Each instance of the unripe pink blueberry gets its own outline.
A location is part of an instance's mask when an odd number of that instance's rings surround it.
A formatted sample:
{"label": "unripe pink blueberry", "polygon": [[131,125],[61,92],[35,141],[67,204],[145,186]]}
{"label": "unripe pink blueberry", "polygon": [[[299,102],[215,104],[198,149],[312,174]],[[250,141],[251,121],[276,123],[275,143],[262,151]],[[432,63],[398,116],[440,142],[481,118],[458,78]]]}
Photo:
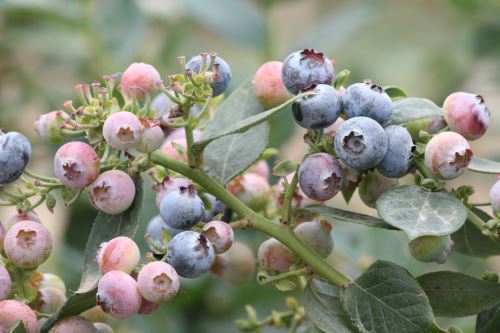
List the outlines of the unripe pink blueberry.
{"label": "unripe pink blueberry", "polygon": [[54,172],[57,178],[67,187],[80,189],[86,187],[96,179],[99,173],[100,161],[99,157],[93,148],[89,145],[85,143],[76,141],[67,143],[60,147],[56,153],[54,159]]}
{"label": "unripe pink blueberry", "polygon": [[29,221],[22,221],[11,227],[11,228],[7,233],[4,240],[4,251],[11,262],[17,267],[25,269],[34,269],[47,260],[52,250],[52,238],[48,230],[40,223]]}
{"label": "unripe pink blueberry", "polygon": [[300,239],[307,245],[316,252],[322,257],[325,258],[329,256],[332,251],[334,246],[333,239],[331,234],[332,230],[331,224],[326,221],[311,221],[309,222],[304,222],[300,224],[295,228],[294,232],[297,236]]}
{"label": "unripe pink blueberry", "polygon": [[108,325],[104,323],[95,323],[93,324],[97,331],[97,333],[114,333],[114,331],[111,326]]}
{"label": "unripe pink blueberry", "polygon": [[38,303],[37,310],[42,313],[47,314],[52,314],[60,310],[65,303],[67,299],[65,293],[61,292],[61,290],[57,288],[53,287],[47,287],[39,289],[37,299]]}
{"label": "unripe pink blueberry", "polygon": [[119,214],[127,210],[132,204],[134,200],[136,192],[134,181],[132,179],[128,174],[120,170],[110,170],[103,173],[95,180],[90,189],[90,197],[94,205],[103,212],[110,214]]}
{"label": "unripe pink blueberry", "polygon": [[422,236],[412,240],[409,245],[410,254],[416,259],[423,262],[432,262],[434,261],[443,265],[446,261],[453,248],[454,243],[450,236]]}
{"label": "unripe pink blueberry", "polygon": [[165,195],[174,190],[178,190],[181,187],[189,187],[192,183],[188,179],[182,178],[174,178],[166,177],[163,182],[155,185],[154,189],[156,192],[156,205],[159,209],[161,201]]}
{"label": "unripe pink blueberry", "polygon": [[288,272],[290,267],[295,261],[295,257],[292,251],[285,246],[277,240],[273,238],[267,240],[261,244],[258,250],[258,260],[260,265],[262,269],[272,271],[276,271],[282,273]]}
{"label": "unripe pink blueberry", "polygon": [[140,259],[140,251],[136,243],[130,238],[124,236],[120,236],[100,245],[97,254],[97,259],[100,269],[103,274],[113,271],[122,271],[130,274],[139,263]]}
{"label": "unripe pink blueberry", "polygon": [[265,160],[261,160],[251,166],[247,171],[249,173],[253,173],[259,175],[265,179],[269,179],[271,172],[268,164]]}
{"label": "unripe pink blueberry", "polygon": [[9,217],[4,225],[4,226],[6,230],[10,229],[11,226],[21,221],[25,221],[27,220],[41,223],[41,221],[39,217],[34,211],[20,212],[19,211]]}
{"label": "unripe pink blueberry", "polygon": [[214,264],[212,265],[211,272],[229,284],[236,286],[240,286],[250,281],[255,272],[256,264],[256,259],[254,253],[246,244],[236,241],[229,250],[224,253],[217,255]]}
{"label": "unripe pink blueberry", "polygon": [[[176,150],[175,145],[179,146],[185,149],[187,148],[187,143],[185,135],[185,131],[181,129],[178,129],[171,132],[167,137],[161,149],[162,152],[175,159],[180,160],[182,157],[182,160],[187,161],[187,157],[186,154],[181,154]],[[195,142],[200,140],[202,133],[196,130],[193,133],[193,138]]]}
{"label": "unripe pink blueberry", "polygon": [[234,234],[233,230],[229,224],[225,222],[221,221],[212,221],[203,226],[202,232],[208,239],[214,247],[215,253],[219,254],[225,252],[232,246],[234,239]]}
{"label": "unripe pink blueberry", "polygon": [[157,91],[161,82],[161,77],[157,70],[151,65],[144,63],[132,63],[125,71],[122,76],[120,86],[123,93],[130,97],[135,96],[135,98],[139,100],[144,98],[146,93],[152,95]]}
{"label": "unripe pink blueberry", "polygon": [[35,314],[31,308],[27,305],[21,302],[14,300],[4,300],[0,302],[0,332],[8,332],[19,320],[22,321],[24,326],[28,333],[37,333],[38,327],[39,327],[37,318]]}
{"label": "unripe pink blueberry", "polygon": [[142,298],[137,286],[136,281],[129,275],[121,271],[110,271],[102,277],[98,284],[96,299],[98,305],[100,305],[105,312],[116,318],[122,319],[126,319],[138,313],[141,305]]}
{"label": "unripe pink blueberry", "polygon": [[495,183],[491,188],[489,194],[491,207],[495,215],[499,213],[500,213],[500,175],[499,173],[497,181]]}
{"label": "unripe pink blueberry", "polygon": [[150,153],[160,148],[164,141],[164,134],[162,129],[160,126],[149,124],[151,123],[146,123],[143,128],[142,134],[139,142],[134,147],[139,151],[145,153]]}
{"label": "unripe pink blueberry", "polygon": [[482,96],[463,92],[455,92],[448,96],[444,102],[443,106],[444,116],[448,125],[451,130],[460,134],[468,140],[476,140],[485,134],[489,126],[490,114]]}
{"label": "unripe pink blueberry", "polygon": [[428,143],[425,150],[425,162],[428,169],[435,175],[443,179],[452,179],[461,175],[466,169],[472,158],[473,153],[468,142],[460,134],[453,132],[443,132],[434,136]]}
{"label": "unripe pink blueberry", "polygon": [[62,319],[57,322],[49,331],[49,333],[97,333],[98,331],[92,323],[86,319],[80,316],[70,316]]}
{"label": "unripe pink blueberry", "polygon": [[63,142],[65,138],[61,131],[63,126],[65,122],[70,116],[62,111],[52,111],[52,112],[45,114],[40,115],[35,122],[35,129],[39,136],[44,140],[50,143],[54,143],[54,144]]}
{"label": "unripe pink blueberry", "polygon": [[61,293],[66,294],[66,286],[63,280],[58,276],[54,274],[50,273],[42,273],[41,275],[40,273],[40,278],[37,282],[38,286],[37,288],[39,289],[46,288],[55,288],[61,291]]}
{"label": "unripe pink blueberry", "polygon": [[0,266],[0,301],[8,298],[12,285],[11,277],[10,277],[9,273],[5,267],[1,265]]}
{"label": "unripe pink blueberry", "polygon": [[268,180],[261,176],[253,173],[247,173],[237,177],[227,184],[227,187],[230,192],[235,195],[244,203],[254,210],[259,211],[264,210],[266,207],[270,198],[271,190]]}
{"label": "unripe pink blueberry", "polygon": [[150,302],[143,297],[142,300],[140,308],[137,314],[146,315],[150,314],[156,311],[161,305],[161,303],[154,303]]}
{"label": "unripe pink blueberry", "polygon": [[110,318],[110,316],[106,313],[104,311],[99,305],[97,305],[93,307],[81,313],[80,312],[80,316],[94,323],[97,322],[108,322]]}
{"label": "unripe pink blueberry", "polygon": [[103,128],[103,136],[110,147],[117,149],[126,150],[131,148],[140,142],[143,128],[139,118],[133,113],[125,111],[114,113],[109,116],[104,123]]}
{"label": "unripe pink blueberry", "polygon": [[260,66],[256,73],[252,82],[253,91],[256,97],[263,106],[267,108],[273,108],[287,101],[292,96],[286,88],[282,80],[281,73],[283,64],[279,61],[269,61]]}
{"label": "unripe pink blueberry", "polygon": [[149,263],[142,268],[138,274],[137,283],[138,288],[143,298],[152,303],[161,303],[173,298],[179,290],[180,286],[180,279],[177,273],[171,265],[161,261]]}

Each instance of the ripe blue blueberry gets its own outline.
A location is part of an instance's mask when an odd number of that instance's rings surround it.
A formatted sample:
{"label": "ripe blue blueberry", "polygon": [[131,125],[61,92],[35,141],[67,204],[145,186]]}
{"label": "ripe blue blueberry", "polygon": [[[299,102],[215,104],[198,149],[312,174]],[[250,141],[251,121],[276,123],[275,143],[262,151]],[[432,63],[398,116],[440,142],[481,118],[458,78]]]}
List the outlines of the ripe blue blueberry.
{"label": "ripe blue blueberry", "polygon": [[357,117],[346,120],[339,128],[334,139],[335,150],[339,158],[347,165],[356,170],[361,171],[374,167],[382,161],[387,151],[388,143],[387,135],[381,125],[371,118],[365,117]]}
{"label": "ripe blue blueberry", "polygon": [[374,84],[370,81],[364,81],[366,82],[354,84],[348,87],[343,98],[344,111],[347,117],[350,118],[362,116],[371,118],[382,124],[386,123],[390,118],[392,111],[392,101],[383,88]]}
{"label": "ripe blue blueberry", "polygon": [[302,127],[309,129],[319,129],[328,127],[336,121],[340,114],[342,106],[340,95],[338,93],[331,85],[323,84],[319,84],[310,90],[318,95],[314,95],[306,96],[294,102],[292,106],[293,115],[297,123]]}
{"label": "ripe blue blueberry", "polygon": [[185,187],[182,186],[177,189],[170,192],[161,200],[160,207],[160,214],[166,224],[173,228],[178,229],[187,230],[193,227],[204,218],[204,204],[197,194],[193,185]]}
{"label": "ripe blue blueberry", "polygon": [[214,196],[210,194],[207,193],[206,196],[208,200],[209,200],[211,205],[211,209],[205,211],[205,217],[204,221],[207,222],[214,220],[215,216],[220,215],[218,214],[223,214],[220,220],[226,222],[230,222],[233,214],[233,211],[229,208],[221,201]]}
{"label": "ripe blue blueberry", "polygon": [[20,177],[27,165],[31,157],[32,150],[31,149],[31,145],[27,138],[18,132],[3,133],[0,129],[0,186],[10,183],[16,180]]}
{"label": "ripe blue blueberry", "polygon": [[191,231],[184,231],[175,236],[169,243],[167,255],[168,262],[176,271],[179,275],[188,278],[195,278],[209,271],[215,260],[215,252],[211,243],[205,236],[197,232]]}
{"label": "ripe blue blueberry", "polygon": [[299,169],[299,185],[303,192],[311,199],[321,201],[329,200],[340,191],[342,180],[342,166],[335,158],[328,154],[324,153],[317,153],[307,157],[302,163]]}
{"label": "ripe blue blueberry", "polygon": [[[209,64],[210,60],[210,56],[207,55],[205,67],[201,70],[207,70],[214,73],[214,78],[213,82],[211,86],[213,90],[212,95],[214,97],[224,93],[228,86],[230,82],[232,74],[231,73],[231,68],[225,60],[218,56],[216,57],[215,62],[212,68],[207,68]],[[202,65],[202,57],[203,56],[199,55],[194,57],[186,64],[186,68],[198,73],[200,72],[200,68]]]}
{"label": "ripe blue blueberry", "polygon": [[287,89],[293,94],[297,94],[301,91],[309,89],[314,85],[321,84],[332,84],[334,77],[334,68],[331,61],[321,52],[317,52],[315,49],[303,49],[305,50],[295,52],[287,56],[283,63],[282,72],[282,79]]}
{"label": "ripe blue blueberry", "polygon": [[410,133],[403,127],[396,125],[386,126],[384,129],[387,135],[388,141],[388,148],[383,160],[376,167],[379,172],[386,177],[395,178],[400,178],[406,174],[411,164],[412,153],[415,149]]}

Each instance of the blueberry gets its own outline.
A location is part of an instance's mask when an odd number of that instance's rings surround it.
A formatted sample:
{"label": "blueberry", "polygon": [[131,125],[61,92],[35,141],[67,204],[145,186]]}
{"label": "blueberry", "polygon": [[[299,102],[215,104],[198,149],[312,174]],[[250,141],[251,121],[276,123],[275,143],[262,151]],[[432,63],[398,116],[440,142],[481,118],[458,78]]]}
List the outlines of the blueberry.
{"label": "blueberry", "polygon": [[160,214],[166,224],[173,228],[178,229],[186,230],[191,228],[204,219],[204,204],[197,194],[193,185],[191,185],[187,187],[180,186],[177,190],[172,191],[165,195],[160,204]]}
{"label": "blueberry", "polygon": [[[211,86],[213,90],[212,95],[214,97],[219,95],[225,92],[230,82],[232,74],[231,73],[231,69],[227,62],[223,59],[221,57],[217,56],[213,67],[208,69],[204,68],[203,70],[207,70],[213,72],[215,75],[214,80]],[[194,57],[186,64],[186,68],[198,73],[200,72],[200,68],[202,64],[202,59],[201,55],[199,55]],[[210,61],[210,57],[207,57],[206,62],[206,67]]]}
{"label": "blueberry", "polygon": [[207,193],[206,196],[209,201],[210,201],[211,205],[211,210],[206,210],[205,213],[205,217],[204,221],[209,222],[213,220],[217,215],[222,213],[221,221],[228,222],[230,222],[233,214],[233,211],[229,208],[221,201],[214,196],[210,194]]}
{"label": "blueberry", "polygon": [[294,232],[299,239],[324,258],[328,257],[333,250],[334,245],[333,241],[332,232],[332,228],[331,224],[326,221],[312,221],[310,222],[304,222],[300,224],[295,228]]}
{"label": "blueberry", "polygon": [[338,130],[334,139],[335,146],[335,150],[339,158],[347,165],[356,170],[361,171],[374,167],[382,161],[387,151],[388,143],[387,135],[381,125],[371,118],[365,117],[355,117],[348,120],[342,124]]}
{"label": "blueberry", "polygon": [[193,231],[185,231],[173,237],[169,244],[167,256],[168,262],[176,271],[179,275],[188,278],[196,278],[209,271],[215,260],[215,252],[211,243],[204,235]]}
{"label": "blueberry", "polygon": [[305,50],[295,52],[287,56],[283,63],[282,72],[282,79],[287,89],[293,94],[297,94],[301,91],[309,89],[314,85],[321,84],[331,84],[334,78],[334,69],[331,62],[324,54],[313,49],[303,49]]}
{"label": "blueberry", "polygon": [[409,245],[410,254],[417,260],[424,262],[432,262],[434,261],[440,264],[444,264],[447,258],[451,252],[453,247],[454,243],[450,236],[422,236],[415,239],[410,242]]}
{"label": "blueberry", "polygon": [[383,88],[374,84],[369,81],[364,81],[366,82],[354,84],[348,87],[343,98],[344,111],[347,117],[350,118],[362,116],[371,118],[382,124],[386,123],[390,118],[392,111],[392,102],[389,96],[385,92]]}
{"label": "blueberry", "polygon": [[145,237],[151,237],[154,241],[159,242],[163,239],[163,234],[164,230],[168,231],[172,237],[174,236],[183,231],[183,230],[173,228],[166,224],[163,220],[160,215],[153,217],[150,221],[147,226]]}
{"label": "blueberry", "polygon": [[314,200],[323,201],[329,200],[339,192],[341,187],[342,168],[339,162],[335,158],[328,154],[324,153],[317,153],[307,157],[302,163],[299,169],[299,185],[305,195]]}
{"label": "blueberry", "polygon": [[460,134],[468,140],[475,140],[484,135],[488,128],[490,120],[490,114],[488,109],[482,96],[463,92],[455,92],[447,97],[443,105],[444,117],[451,130]]}
{"label": "blueberry", "polygon": [[5,134],[0,129],[0,186],[10,183],[16,180],[20,177],[27,165],[31,157],[32,150],[31,145],[27,138],[18,132],[10,132]]}
{"label": "blueberry", "polygon": [[292,106],[293,115],[297,123],[302,127],[309,129],[318,129],[325,128],[333,124],[338,119],[342,106],[340,96],[336,90],[332,86],[324,84],[320,84],[311,89],[314,92],[318,94],[315,95],[306,96],[294,102]]}
{"label": "blueberry", "polygon": [[490,199],[491,208],[492,208],[494,214],[496,214],[500,213],[500,175],[499,175],[497,180],[493,186],[491,188],[489,193]]}
{"label": "blueberry", "polygon": [[395,178],[400,178],[406,174],[411,164],[412,153],[415,148],[410,133],[403,127],[396,125],[386,126],[384,129],[387,135],[388,141],[388,148],[383,160],[376,167],[379,172],[386,177]]}

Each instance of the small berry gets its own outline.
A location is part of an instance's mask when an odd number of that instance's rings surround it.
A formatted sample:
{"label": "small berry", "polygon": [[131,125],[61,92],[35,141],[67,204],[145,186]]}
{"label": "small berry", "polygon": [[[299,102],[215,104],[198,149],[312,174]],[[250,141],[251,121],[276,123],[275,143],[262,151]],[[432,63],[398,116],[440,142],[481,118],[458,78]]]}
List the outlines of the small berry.
{"label": "small berry", "polygon": [[450,236],[422,236],[415,239],[410,242],[409,245],[410,254],[416,259],[420,261],[427,262],[432,262],[434,261],[441,264],[445,263],[447,258],[451,252],[454,244]]}
{"label": "small berry", "polygon": [[387,151],[388,143],[387,135],[381,125],[372,119],[367,117],[355,117],[344,122],[340,127],[334,139],[335,146],[335,150],[339,158],[347,165],[356,170],[361,171],[374,167],[382,161]]}
{"label": "small berry", "polygon": [[288,91],[295,95],[301,91],[310,89],[313,85],[322,84],[332,84],[334,77],[334,68],[331,62],[324,54],[313,49],[305,49],[303,50],[292,53],[284,60],[282,68],[282,79]]}
{"label": "small berry", "polygon": [[325,128],[333,124],[339,117],[342,108],[342,104],[340,96],[336,90],[331,85],[323,84],[319,84],[313,87],[309,90],[317,94],[314,95],[305,96],[292,104],[292,111],[296,122],[302,127],[308,129],[320,129]]}
{"label": "small berry", "polygon": [[57,322],[49,331],[49,333],[72,333],[70,332],[79,333],[96,333],[98,332],[94,325],[91,322],[84,318],[79,316],[70,316],[62,319]]}
{"label": "small berry", "polygon": [[21,221],[10,228],[5,237],[4,242],[4,250],[11,262],[17,267],[25,269],[34,269],[47,260],[52,250],[52,238],[48,230],[40,223],[29,221]]}
{"label": "small berry", "polygon": [[41,221],[38,215],[33,211],[28,211],[24,212],[20,211],[17,211],[16,213],[10,216],[7,220],[4,225],[5,229],[8,230],[15,224],[21,221],[25,221],[27,220],[41,223]]}
{"label": "small berry", "polygon": [[111,326],[108,325],[104,323],[103,323],[98,322],[93,324],[97,331],[97,333],[114,333],[114,331]]}
{"label": "small berry", "polygon": [[282,80],[281,74],[283,63],[278,61],[269,61],[260,66],[255,75],[252,84],[254,94],[259,101],[264,107],[269,108],[276,107],[285,102],[292,96],[287,90]]}
{"label": "small berry", "polygon": [[180,287],[180,279],[177,273],[172,266],[164,262],[158,261],[147,264],[143,267],[138,274],[137,283],[138,288],[142,296],[148,301],[154,303],[161,303],[171,299],[176,295]]}
{"label": "small berry", "polygon": [[54,274],[48,273],[43,273],[41,274],[40,274],[36,282],[36,285],[37,289],[48,288],[55,288],[61,291],[61,293],[66,294],[66,286],[63,280],[58,276]]}
{"label": "small berry", "polygon": [[215,253],[211,242],[202,234],[192,231],[185,231],[173,237],[169,245],[167,254],[168,262],[177,272],[181,276],[188,278],[196,278],[209,271],[215,259]]}
{"label": "small berry", "polygon": [[412,138],[408,131],[403,127],[396,125],[392,125],[384,128],[388,139],[388,146],[387,151],[383,159],[376,167],[379,172],[386,177],[395,178],[399,178],[405,175],[408,171],[412,163],[412,154],[415,149],[415,145],[413,143]]}
{"label": "small berry", "polygon": [[110,170],[103,173],[95,180],[90,189],[90,197],[93,204],[102,211],[108,214],[119,214],[127,210],[132,204],[134,200],[136,192],[134,181],[132,179],[128,174],[120,170]]}
{"label": "small berry", "polygon": [[91,146],[82,142],[69,142],[60,147],[56,153],[54,159],[54,172],[57,178],[67,187],[80,189],[84,188],[93,182],[97,177],[99,173],[100,163],[100,158]]}
{"label": "small berry", "polygon": [[0,186],[8,184],[18,179],[24,171],[31,158],[32,151],[30,142],[28,140],[25,136],[17,132],[10,132],[6,134],[0,130]]}
{"label": "small berry", "polygon": [[230,222],[233,215],[233,211],[229,208],[220,200],[207,192],[205,195],[211,205],[211,209],[205,211],[205,216],[204,221],[209,222],[213,220],[217,215],[222,214],[221,220],[225,222]]}
{"label": "small berry", "polygon": [[167,225],[163,220],[160,215],[157,216],[153,217],[147,225],[145,237],[147,238],[149,237],[156,242],[161,242],[164,237],[164,231],[167,231],[172,237],[184,230],[175,229]]}
{"label": "small berry", "polygon": [[103,128],[103,136],[106,141],[112,148],[124,150],[129,149],[140,142],[142,133],[142,125],[138,117],[130,112],[122,111],[120,112],[114,113],[109,116],[104,123]]}
{"label": "small berry", "polygon": [[304,222],[298,225],[294,230],[294,232],[300,240],[301,240],[313,250],[318,253],[321,257],[325,258],[328,257],[333,250],[334,245],[333,240],[331,233],[332,232],[332,228],[331,224],[325,221],[313,221],[309,222]]}
{"label": "small berry", "polygon": [[215,261],[210,270],[213,274],[219,277],[224,281],[235,286],[240,286],[250,281],[255,272],[256,264],[256,259],[254,254],[250,248],[246,244],[235,241],[229,250],[221,254],[217,254]]}
{"label": "small berry", "polygon": [[472,158],[473,153],[468,143],[463,136],[454,132],[443,132],[434,136],[428,143],[425,150],[425,162],[428,169],[435,175],[446,180],[455,178],[461,175],[466,169]]}
{"label": "small berry", "polygon": [[38,135],[44,140],[49,143],[57,144],[63,142],[65,138],[61,130],[69,116],[62,111],[52,111],[52,112],[45,114],[40,115],[35,122],[35,129]]}
{"label": "small berry", "polygon": [[9,273],[5,267],[1,265],[0,266],[0,301],[7,299],[9,295],[12,285],[11,277],[10,277]]}
{"label": "small berry", "polygon": [[447,97],[443,105],[444,117],[451,131],[457,132],[468,140],[475,140],[484,135],[488,128],[490,119],[490,114],[482,96],[463,92],[455,92]]}
{"label": "small berry", "polygon": [[353,84],[347,88],[343,98],[344,112],[348,118],[352,118],[362,116],[371,118],[383,125],[389,120],[392,113],[392,101],[383,88],[374,84],[370,81],[364,81],[366,82]]}
{"label": "small berry", "polygon": [[199,197],[193,185],[189,185],[188,187],[179,187],[179,189],[172,191],[165,195],[160,204],[160,214],[166,224],[176,229],[181,229],[186,230],[191,228],[204,219],[204,205],[202,201]]}
{"label": "small berry", "polygon": [[114,238],[108,242],[102,243],[99,247],[97,254],[97,259],[100,269],[103,274],[113,271],[122,271],[130,274],[139,263],[140,259],[140,251],[136,243],[130,238],[123,236],[119,236]]}
{"label": "small berry", "polygon": [[263,242],[260,246],[258,250],[258,260],[260,265],[262,269],[272,271],[276,271],[282,273],[288,272],[290,267],[295,261],[295,256],[291,250],[277,240],[272,238]]}
{"label": "small berry", "polygon": [[389,178],[382,175],[376,170],[372,170],[374,171],[369,171],[364,175],[362,180],[359,184],[358,193],[361,199],[367,206],[372,208],[376,208],[376,202],[383,193],[394,187],[398,186],[399,182],[397,178]]}
{"label": "small berry", "polygon": [[237,197],[244,203],[254,210],[259,211],[264,210],[266,207],[270,198],[271,190],[268,180],[254,173],[246,173],[235,178],[229,183],[227,185],[228,190]]}
{"label": "small berry", "polygon": [[[213,88],[212,96],[215,97],[225,92],[231,80],[231,76],[232,76],[230,67],[227,62],[223,59],[217,55],[214,65],[209,69],[208,66],[211,58],[207,56],[205,68],[201,70],[206,70],[214,73],[213,81],[211,84],[212,90]],[[203,56],[199,55],[192,58],[186,65],[186,70],[191,70],[196,73],[200,73],[200,68],[202,65],[202,57]]]}
{"label": "small berry", "polygon": [[149,124],[151,123],[145,123],[147,124],[143,127],[143,131],[141,135],[140,140],[134,147],[139,151],[145,153],[150,153],[160,148],[164,141],[164,134],[162,129],[160,126]]}
{"label": "small berry", "polygon": [[4,300],[0,302],[0,332],[8,332],[19,320],[22,321],[25,328],[28,333],[36,333],[38,330],[38,321],[36,316],[32,309],[27,305],[21,302],[14,300]]}
{"label": "small berry", "polygon": [[219,254],[225,252],[232,246],[234,239],[234,234],[233,230],[229,224],[222,221],[212,221],[203,226],[202,234],[204,234],[212,244],[215,250],[215,253]]}
{"label": "small berry", "polygon": [[52,287],[43,288],[39,289],[37,299],[37,310],[42,313],[51,314],[55,313],[61,309],[65,303],[67,299],[65,293],[61,292],[61,290],[57,288]]}
{"label": "small berry", "polygon": [[340,191],[342,179],[342,168],[340,163],[331,155],[324,153],[317,153],[307,157],[302,163],[299,169],[299,183],[300,187],[308,197],[314,200],[323,201],[329,200],[333,197]]}
{"label": "small berry", "polygon": [[491,188],[489,193],[490,199],[491,208],[492,208],[494,214],[496,214],[500,213],[500,175],[499,175],[497,180],[493,186]]}
{"label": "small berry", "polygon": [[139,100],[144,98],[146,94],[154,94],[158,89],[161,82],[161,77],[157,70],[151,65],[143,63],[133,63],[124,72],[121,79],[121,91],[129,97],[134,97]]}
{"label": "small berry", "polygon": [[121,271],[110,271],[101,278],[98,284],[96,299],[98,305],[107,313],[116,318],[122,319],[126,319],[138,313],[141,305],[142,297],[137,287],[136,281],[129,275]]}
{"label": "small berry", "polygon": [[156,205],[159,210],[161,201],[166,194],[174,190],[178,190],[181,187],[187,187],[192,184],[190,181],[184,178],[174,178],[166,177],[163,182],[155,185],[154,189],[156,192]]}

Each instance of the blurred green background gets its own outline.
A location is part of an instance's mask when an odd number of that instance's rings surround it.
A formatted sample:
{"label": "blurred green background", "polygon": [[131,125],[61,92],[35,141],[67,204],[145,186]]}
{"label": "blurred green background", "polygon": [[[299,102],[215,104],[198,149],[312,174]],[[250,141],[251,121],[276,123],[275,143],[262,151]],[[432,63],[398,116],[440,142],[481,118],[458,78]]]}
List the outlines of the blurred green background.
{"label": "blurred green background", "polygon": [[[289,53],[301,48],[317,48],[337,61],[337,71],[347,68],[353,72],[349,83],[369,78],[381,85],[397,85],[413,96],[430,98],[440,105],[449,93],[460,90],[483,94],[493,116],[489,133],[478,142],[471,143],[476,155],[499,160],[500,118],[497,113],[500,108],[500,0],[412,0],[342,1],[320,0],[116,0],[96,1],[30,0],[0,0],[0,128],[23,131],[34,143],[34,156],[31,168],[51,175],[51,154],[58,148],[42,143],[36,136],[32,125],[37,115],[61,108],[65,99],[75,99],[73,87],[76,83],[93,81],[105,74],[123,71],[131,62],[142,61],[153,64],[164,77],[178,71],[177,55],[189,57],[203,51],[216,51],[231,65],[233,74],[232,89],[255,72],[261,63],[270,60],[282,60]],[[180,295],[153,315],[145,317],[137,316],[125,322],[112,322],[117,332],[236,332],[232,320],[244,316],[243,304],[252,303],[263,317],[273,308],[283,309],[285,295],[268,286],[260,287],[254,282],[242,288],[229,287],[211,276],[192,281],[184,281]],[[444,268],[437,265],[422,265],[407,254],[405,237],[399,234],[338,224],[334,226],[335,252],[330,259],[354,277],[376,257],[402,264],[415,274]],[[42,270],[61,274],[73,290],[78,284],[83,261],[81,254],[95,214],[94,209],[83,199],[71,211],[59,206],[54,215],[40,209],[40,214],[57,239],[54,254]],[[282,158],[299,159],[303,151],[300,141],[303,133],[293,122],[289,114],[284,114],[273,123],[271,146],[282,148]],[[500,271],[500,260],[493,258],[486,261],[453,254],[445,269],[465,271],[477,277],[487,268]],[[486,201],[495,177],[465,174],[457,183],[476,184],[475,202]],[[249,232],[237,236],[256,248],[264,236]],[[157,214],[152,194],[149,190],[144,222]],[[453,322],[472,333],[473,317]],[[372,214],[376,212],[363,207],[356,195],[350,208]],[[145,222],[137,238],[145,251],[145,243],[142,239]],[[0,210],[0,220],[9,216],[13,210]],[[339,207],[346,206],[339,197],[331,203]]]}

